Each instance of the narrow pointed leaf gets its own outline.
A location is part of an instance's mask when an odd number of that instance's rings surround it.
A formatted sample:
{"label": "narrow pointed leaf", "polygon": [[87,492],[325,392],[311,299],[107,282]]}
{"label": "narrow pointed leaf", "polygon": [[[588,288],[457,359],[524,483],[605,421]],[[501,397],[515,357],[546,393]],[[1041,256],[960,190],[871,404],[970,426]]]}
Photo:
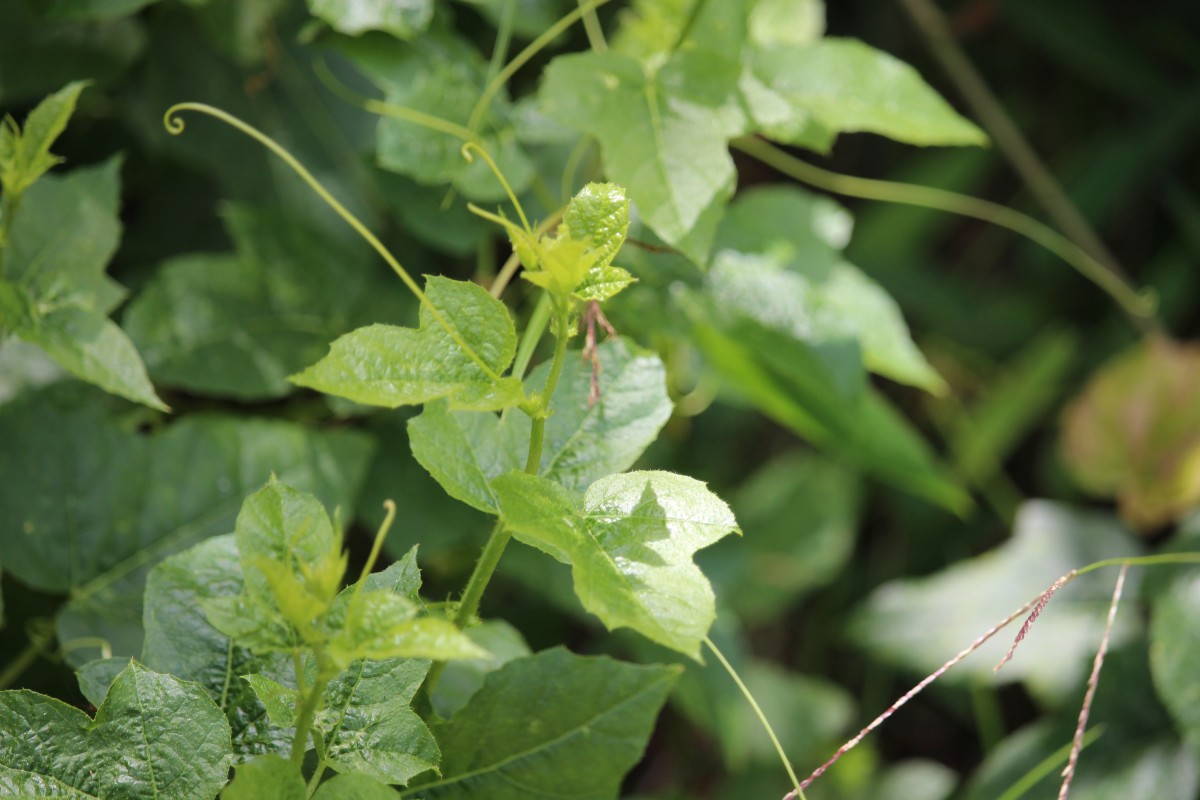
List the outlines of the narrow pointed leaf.
{"label": "narrow pointed leaf", "polygon": [[79,95],[88,83],[76,81],[48,96],[28,115],[20,134],[5,124],[0,123],[0,185],[8,195],[20,195],[31,186],[46,172],[62,160],[49,152],[51,146],[65,128],[74,110]]}

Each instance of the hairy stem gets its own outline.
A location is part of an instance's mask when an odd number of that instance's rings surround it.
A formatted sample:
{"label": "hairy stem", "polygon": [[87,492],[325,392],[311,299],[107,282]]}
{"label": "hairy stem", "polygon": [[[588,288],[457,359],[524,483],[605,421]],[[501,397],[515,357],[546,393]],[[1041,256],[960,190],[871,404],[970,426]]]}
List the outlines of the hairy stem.
{"label": "hairy stem", "polygon": [[806,800],[804,792],[793,767],[771,725],[754,697],[737,672],[713,642],[706,636],[703,642],[715,656],[731,677],[756,715],[775,748],[780,759],[794,787],[793,791],[790,796],[794,797],[798,800]]}
{"label": "hairy stem", "polygon": [[[290,762],[298,768],[302,766],[307,746],[308,739],[317,712],[323,700],[323,694],[331,676],[331,671],[324,661],[324,653],[318,648],[315,652],[317,663],[317,676],[313,683],[303,694],[303,700],[298,714],[295,733],[290,754]],[[302,672],[297,672],[297,683],[300,684]]]}
{"label": "hairy stem", "polygon": [[1121,281],[1128,281],[1116,259],[1083,216],[1005,110],[955,39],[944,15],[931,0],[900,0],[945,71],[998,147],[1003,152],[1037,200],[1060,230]]}
{"label": "hairy stem", "polygon": [[1028,238],[1056,255],[1108,294],[1126,314],[1139,330],[1146,332],[1154,330],[1157,324],[1154,320],[1155,307],[1152,292],[1140,293],[1119,275],[1112,272],[1073,242],[1049,227],[1013,209],[988,201],[935,188],[842,175],[813,166],[760,139],[744,136],[731,142],[731,146],[799,181],[844,196],[930,208],[977,219],[1005,228]]}

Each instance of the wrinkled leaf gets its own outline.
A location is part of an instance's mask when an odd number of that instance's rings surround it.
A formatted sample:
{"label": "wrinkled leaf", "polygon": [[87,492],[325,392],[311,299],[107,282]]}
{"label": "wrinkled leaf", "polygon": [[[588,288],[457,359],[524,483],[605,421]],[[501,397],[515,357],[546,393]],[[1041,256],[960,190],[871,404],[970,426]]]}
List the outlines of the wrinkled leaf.
{"label": "wrinkled leaf", "polygon": [[440,756],[438,747],[427,727],[409,706],[431,665],[424,659],[390,659],[385,661],[358,661],[331,682],[326,691],[326,703],[315,723],[325,736],[325,750],[331,767],[340,772],[357,772],[388,784],[405,785],[414,776],[437,766]]}
{"label": "wrinkled leaf", "polygon": [[[580,657],[557,647],[530,657],[512,660],[488,676],[483,687],[454,718],[434,729],[444,754],[440,778],[409,791],[414,795],[432,800],[485,797],[491,800],[527,800],[532,795],[601,800],[617,796],[622,777],[641,757],[658,712],[678,674],[678,667],[624,664],[605,657]],[[513,709],[539,709],[536,721],[513,713]]]}
{"label": "wrinkled leaf", "polygon": [[134,663],[119,675],[93,719],[63,702],[26,690],[0,692],[0,783],[12,797],[35,797],[63,795],[113,798],[117,800],[151,797],[182,800],[213,796],[226,782],[231,756],[229,728],[222,713],[200,687],[148,670]]}
{"label": "wrinkled leaf", "polygon": [[517,379],[501,377],[515,355],[516,337],[513,324],[504,305],[475,284],[430,275],[425,286],[428,303],[421,304],[419,329],[380,325],[361,328],[335,341],[326,357],[290,379],[297,384],[362,403],[393,408],[403,405],[421,404],[446,396],[452,405],[479,410],[492,410],[514,405],[523,397]]}
{"label": "wrinkled leaf", "polygon": [[695,551],[739,530],[728,507],[697,480],[664,472],[633,472],[601,478],[589,487],[580,505],[568,491],[552,481],[522,473],[505,474],[494,481],[505,521],[517,538],[572,566],[576,594],[586,609],[598,616],[608,629],[628,627],[661,644],[698,660],[700,645],[715,617],[715,602],[710,584],[692,560]]}

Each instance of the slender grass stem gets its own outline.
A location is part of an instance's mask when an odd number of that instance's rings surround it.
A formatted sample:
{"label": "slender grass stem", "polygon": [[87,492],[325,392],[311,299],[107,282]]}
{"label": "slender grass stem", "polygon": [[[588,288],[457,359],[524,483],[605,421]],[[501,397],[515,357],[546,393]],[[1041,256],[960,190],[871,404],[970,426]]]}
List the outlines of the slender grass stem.
{"label": "slender grass stem", "polygon": [[998,147],[1004,153],[1033,195],[1059,229],[1122,282],[1127,282],[1126,274],[1115,258],[1084,217],[1005,110],[954,37],[945,16],[931,0],[900,0],[928,44],[932,52]]}
{"label": "slender grass stem", "polygon": [[596,52],[601,53],[606,52],[608,48],[606,39],[594,5],[589,8],[585,0],[579,0],[580,9],[585,9],[583,17],[583,24],[591,49]]}
{"label": "slender grass stem", "polygon": [[1154,317],[1156,303],[1152,291],[1139,292],[1120,276],[1110,270],[1073,242],[1051,228],[1011,208],[988,201],[935,188],[848,176],[821,169],[793,156],[763,140],[744,136],[731,142],[731,146],[799,181],[844,196],[930,208],[977,219],[1008,229],[1035,242],[1065,261],[1111,297],[1139,330],[1149,332],[1157,327]]}
{"label": "slender grass stem", "polygon": [[794,787],[793,792],[788,795],[801,800],[806,800],[804,792],[795,771],[769,721],[754,697],[737,672],[719,649],[709,638],[705,636],[704,643],[714,655],[731,677],[756,715],[773,745]]}

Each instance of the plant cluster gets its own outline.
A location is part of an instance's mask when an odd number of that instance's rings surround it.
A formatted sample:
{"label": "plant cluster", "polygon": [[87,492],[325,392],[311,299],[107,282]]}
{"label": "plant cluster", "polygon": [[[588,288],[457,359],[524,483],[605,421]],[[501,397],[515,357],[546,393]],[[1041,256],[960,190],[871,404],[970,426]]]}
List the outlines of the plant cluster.
{"label": "plant cluster", "polygon": [[[359,0],[68,0],[0,8],[0,103],[29,110],[0,126],[0,542],[8,648],[0,671],[0,794],[16,796],[414,800],[655,797],[1021,797],[1061,782],[1084,796],[1193,797],[1199,788],[1195,607],[1195,523],[1161,536],[1200,502],[1200,419],[1177,408],[1200,377],[1200,359],[1160,331],[1152,294],[1139,291],[1076,229],[944,190],[848,177],[800,161],[796,149],[827,155],[840,134],[870,132],[909,145],[981,146],[990,140],[901,61],[858,40],[827,36],[821,0],[639,0],[615,10],[604,0],[482,0],[381,4]],[[854,219],[844,207],[796,182],[846,195],[960,213],[1025,237],[1102,288],[1143,340],[1098,371],[1064,411],[1063,472],[1090,494],[1116,498],[1119,516],[1015,497],[1001,464],[1058,399],[1043,389],[1065,376],[1077,344],[1065,333],[1041,338],[967,409],[963,363],[920,350],[890,292],[849,257]],[[958,795],[954,770],[924,759],[883,766],[863,737],[967,655],[997,647],[995,618],[1027,619],[1001,663],[1048,715],[1009,735],[985,662],[946,703],[972,708],[988,758]],[[1014,529],[999,549],[921,579],[847,578],[867,480],[897,514],[952,527],[984,515]],[[856,646],[900,672],[933,673],[839,749],[859,713],[831,663],[820,678],[765,640],[790,639],[798,600],[831,585],[869,596],[836,600],[829,629],[813,624],[809,645]],[[44,657],[67,666],[79,689],[41,684],[28,668]],[[793,180],[745,186],[732,150]],[[716,749],[726,777],[671,761],[696,746]],[[912,416],[921,403],[949,445],[941,456]],[[66,40],[71,57],[39,76],[25,68]],[[786,435],[799,440],[761,465],[745,453]],[[1150,622],[1116,615],[1123,594],[1146,603]],[[651,742],[665,706],[664,731],[689,723],[678,742]],[[83,162],[58,171],[60,145],[83,153]],[[941,19],[924,0],[905,0],[925,23]],[[999,146],[1014,135],[983,114]],[[807,779],[792,764],[823,762]]]}

